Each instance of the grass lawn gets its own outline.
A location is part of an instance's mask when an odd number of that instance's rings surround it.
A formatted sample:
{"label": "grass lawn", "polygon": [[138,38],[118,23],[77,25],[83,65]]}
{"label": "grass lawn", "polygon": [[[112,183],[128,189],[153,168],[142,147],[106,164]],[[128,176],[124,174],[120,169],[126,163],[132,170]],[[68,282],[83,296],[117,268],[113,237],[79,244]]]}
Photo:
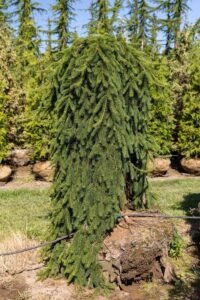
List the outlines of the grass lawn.
{"label": "grass lawn", "polygon": [[190,208],[196,208],[200,200],[200,181],[197,177],[197,179],[174,180],[158,181],[154,181],[150,182],[150,189],[153,194],[155,198],[154,206],[160,209],[161,211],[170,215],[186,215]]}
{"label": "grass lawn", "polygon": [[11,232],[21,232],[31,238],[43,239],[44,234],[47,227],[47,218],[50,205],[49,196],[48,190],[0,190],[0,240],[5,239],[3,238],[8,237]]}
{"label": "grass lawn", "polygon": [[[21,232],[27,235],[29,238],[42,239],[47,228],[48,222],[47,218],[50,205],[49,196],[49,190],[0,190],[0,240],[8,236],[10,232]],[[155,181],[150,182],[150,188],[156,198],[154,206],[164,212],[173,215],[185,215],[190,207],[196,207],[200,201],[200,179],[187,179],[185,180],[177,180]]]}

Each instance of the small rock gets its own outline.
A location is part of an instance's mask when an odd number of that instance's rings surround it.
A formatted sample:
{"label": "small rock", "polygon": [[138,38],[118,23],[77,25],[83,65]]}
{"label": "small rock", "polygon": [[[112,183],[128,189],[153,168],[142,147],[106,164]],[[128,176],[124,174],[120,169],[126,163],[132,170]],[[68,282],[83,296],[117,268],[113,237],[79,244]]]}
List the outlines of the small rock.
{"label": "small rock", "polygon": [[12,169],[8,166],[4,165],[6,166],[0,166],[0,182],[7,182],[10,178],[12,174]]}
{"label": "small rock", "polygon": [[10,156],[9,154],[8,161],[9,161],[11,165],[19,166],[20,167],[25,166],[29,164],[31,159],[31,150],[29,149],[14,149],[13,151],[12,149]]}
{"label": "small rock", "polygon": [[189,159],[183,158],[181,161],[181,165],[183,169],[186,173],[192,174],[200,176],[200,159]]}
{"label": "small rock", "polygon": [[148,171],[154,176],[156,176],[165,175],[168,171],[170,167],[171,162],[170,159],[166,158],[156,158],[152,160],[150,160],[148,161],[147,166]]}
{"label": "small rock", "polygon": [[47,162],[37,162],[33,167],[33,172],[35,175],[37,177],[49,182],[52,182],[53,180],[54,173],[54,169],[51,162],[49,161],[45,161]]}

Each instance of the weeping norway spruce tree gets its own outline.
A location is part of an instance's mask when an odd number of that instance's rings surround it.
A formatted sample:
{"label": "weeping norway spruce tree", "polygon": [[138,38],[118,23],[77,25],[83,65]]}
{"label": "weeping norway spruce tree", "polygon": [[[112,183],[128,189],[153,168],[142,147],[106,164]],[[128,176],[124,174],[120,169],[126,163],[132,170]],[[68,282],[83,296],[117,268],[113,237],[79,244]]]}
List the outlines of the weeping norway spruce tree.
{"label": "weeping norway spruce tree", "polygon": [[117,216],[127,202],[136,207],[147,207],[146,192],[147,184],[145,171],[149,145],[147,137],[147,121],[150,104],[148,82],[149,73],[143,55],[121,38],[117,38],[106,32],[102,33],[102,27],[101,33],[97,32],[86,38],[77,39],[65,52],[60,66],[56,75],[53,80],[53,88],[49,107],[57,116],[55,124],[55,136],[52,146],[52,152],[55,168],[54,189],[51,197],[52,203],[50,235],[51,240],[67,234],[73,233],[70,243],[65,241],[52,245],[45,249],[45,256],[47,264],[44,276],[56,276],[61,273],[69,280],[80,285],[96,287],[104,285],[104,280],[97,257],[106,234],[113,228],[117,220]]}

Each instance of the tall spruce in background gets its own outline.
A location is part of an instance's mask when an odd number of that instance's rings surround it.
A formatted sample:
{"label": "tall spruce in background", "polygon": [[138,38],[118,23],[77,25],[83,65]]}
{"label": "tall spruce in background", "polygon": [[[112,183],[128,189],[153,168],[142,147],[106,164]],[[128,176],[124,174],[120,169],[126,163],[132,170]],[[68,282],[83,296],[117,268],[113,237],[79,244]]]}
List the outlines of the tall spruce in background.
{"label": "tall spruce in background", "polygon": [[56,0],[56,2],[52,7],[53,11],[55,14],[56,18],[55,23],[56,27],[54,28],[53,29],[53,33],[57,35],[58,41],[57,39],[58,50],[64,50],[69,44],[71,42],[72,34],[70,31],[70,23],[74,16],[73,8],[73,4],[76,0]]}
{"label": "tall spruce in background", "polygon": [[154,145],[153,154],[154,157],[157,157],[161,155],[171,155],[173,148],[173,138],[174,122],[173,105],[171,87],[170,79],[171,79],[170,69],[168,63],[167,56],[161,56],[157,53],[153,52],[151,55],[154,62],[155,75],[157,79],[157,84],[153,81],[150,87],[150,92],[152,104],[151,109],[149,127],[149,132]]}
{"label": "tall spruce in background", "polygon": [[7,9],[8,9],[9,6],[8,1],[9,0],[0,0],[0,20],[1,26],[7,22],[9,18],[10,14]]}
{"label": "tall spruce in background", "polygon": [[57,53],[53,46],[54,40],[52,39],[53,31],[51,27],[52,20],[48,20],[48,29],[43,31],[48,37],[44,40],[47,44],[46,51],[38,56],[35,62],[34,67],[36,71],[33,78],[32,76],[28,81],[26,85],[26,105],[24,115],[25,122],[24,123],[24,130],[23,134],[24,140],[24,146],[32,149],[32,158],[34,161],[39,160],[49,159],[50,148],[50,144],[52,136],[52,126],[53,118],[52,114],[45,114],[41,108],[43,102],[48,96],[51,82],[50,77],[56,67],[57,61]]}
{"label": "tall spruce in background", "polygon": [[159,49],[158,38],[158,32],[159,28],[158,21],[157,17],[155,13],[153,13],[153,15],[151,19],[150,30],[150,47],[152,54],[154,54],[158,53]]}
{"label": "tall spruce in background", "polygon": [[18,25],[17,35],[16,40],[16,47],[17,53],[19,57],[17,61],[16,70],[16,76],[21,85],[23,86],[31,76],[34,76],[33,72],[35,71],[34,65],[36,61],[39,54],[39,50],[40,40],[38,36],[39,32],[34,19],[33,15],[34,11],[39,13],[43,10],[39,7],[37,2],[32,2],[32,0],[13,0],[12,4],[14,12],[13,13],[16,18]]}
{"label": "tall spruce in background", "polygon": [[159,24],[162,32],[164,33],[165,37],[165,53],[168,54],[172,46],[174,40],[174,36],[173,32],[174,28],[174,22],[172,14],[172,0],[154,0],[154,1],[158,6],[157,5],[157,9],[159,12],[160,10],[163,15],[163,17],[159,19]]}
{"label": "tall spruce in background", "polygon": [[[184,51],[184,64],[178,68],[181,69],[185,66],[185,60],[188,66],[183,69],[185,73],[179,73],[183,76],[177,78],[180,87],[182,84],[184,88],[182,93],[177,93],[177,90],[175,90],[175,96],[179,96],[179,103],[181,100],[181,114],[178,115],[179,119],[177,120],[178,126],[178,150],[181,155],[187,158],[200,158],[200,122],[199,118],[200,114],[200,87],[199,83],[200,73],[200,46],[198,37],[199,31],[199,24],[198,22],[193,26],[191,26],[184,28],[179,37],[179,48],[182,49],[182,54]],[[185,78],[187,79],[185,84]]]}
{"label": "tall spruce in background", "polygon": [[8,113],[5,108],[6,105],[7,107],[8,100],[8,96],[6,92],[8,89],[9,84],[8,80],[10,75],[8,65],[9,65],[8,58],[7,53],[8,55],[8,50],[10,46],[10,35],[7,26],[6,21],[6,17],[5,13],[6,5],[4,0],[1,0],[0,3],[0,164],[2,160],[6,155],[9,148],[8,134],[9,130]]}
{"label": "tall spruce in background", "polygon": [[53,41],[52,37],[53,33],[52,26],[52,21],[49,19],[48,18],[47,29],[45,32],[47,37],[46,42],[46,51],[49,55],[50,57],[53,53]]}
{"label": "tall spruce in background", "polygon": [[90,14],[90,20],[87,26],[89,34],[111,32],[110,20],[108,16],[110,8],[110,2],[107,0],[93,0],[91,3],[89,10]]}
{"label": "tall spruce in background", "polygon": [[87,26],[86,25],[89,34],[95,33],[97,30],[96,22],[97,18],[96,9],[96,1],[94,0],[92,0],[89,8],[90,17]]}
{"label": "tall spruce in background", "polygon": [[179,39],[178,41],[179,47],[174,50],[168,57],[169,66],[170,68],[171,76],[170,83],[171,81],[172,100],[174,108],[175,125],[174,136],[173,135],[174,141],[174,151],[178,151],[177,145],[178,135],[180,127],[180,122],[182,115],[183,104],[183,100],[187,92],[190,79],[188,70],[189,64],[189,54],[192,44],[188,34],[187,27],[185,27],[179,35]]}
{"label": "tall spruce in background", "polygon": [[30,147],[33,151],[33,159],[46,158],[46,147],[48,147],[48,139],[45,139],[46,135],[45,134],[48,130],[46,119],[41,120],[36,111],[42,100],[43,95],[46,91],[43,85],[45,71],[46,67],[45,56],[40,53],[40,48],[41,41],[39,37],[39,31],[34,18],[34,13],[40,13],[44,10],[40,8],[38,3],[31,0],[18,0],[12,2],[14,13],[17,19],[18,25],[18,29],[15,44],[18,57],[17,62],[14,67],[14,72],[17,80],[21,87],[22,91],[20,98],[18,112],[17,137],[17,146],[24,147]]}
{"label": "tall spruce in background", "polygon": [[50,86],[50,76],[54,71],[54,58],[52,54],[47,49],[43,55],[39,58],[37,62],[34,66],[37,70],[34,75],[34,77],[29,80],[26,85],[26,104],[23,116],[24,119],[23,124],[23,143],[25,147],[32,149],[32,158],[34,161],[39,160],[49,159],[50,145],[51,140],[52,136],[52,132],[51,128],[52,126],[53,118],[51,114],[46,114],[41,112],[41,107],[43,100],[49,92]]}
{"label": "tall spruce in background", "polygon": [[116,32],[117,33],[121,33],[122,31],[120,27],[121,27],[118,22],[117,24],[118,19],[118,15],[119,11],[122,7],[122,0],[115,0],[113,6],[110,5],[110,1],[106,0],[93,0],[91,3],[89,11],[90,11],[90,20],[87,26],[89,35],[90,34],[99,33],[112,33]]}
{"label": "tall spruce in background", "polygon": [[138,42],[138,38],[139,24],[139,19],[138,4],[138,0],[129,0],[128,3],[128,24],[127,28],[128,32],[128,36],[131,42],[135,44]]}
{"label": "tall spruce in background", "polygon": [[160,26],[158,18],[154,11],[149,20],[149,41],[145,49],[151,59],[153,65],[155,78],[156,78],[156,84],[154,79],[150,84],[151,107],[149,127],[149,133],[151,137],[152,143],[152,153],[154,157],[162,155],[170,155],[172,151],[173,147],[173,134],[174,126],[173,105],[170,80],[170,70],[168,60],[165,56],[160,54],[159,51],[158,31],[160,30]]}
{"label": "tall spruce in background", "polygon": [[16,140],[17,132],[16,126],[18,118],[19,96],[19,92],[20,90],[14,77],[12,70],[13,66],[16,62],[16,53],[12,46],[12,33],[7,23],[9,14],[7,13],[6,8],[8,7],[6,1],[0,1],[0,162],[6,157],[7,153],[13,146]]}
{"label": "tall spruce in background", "polygon": [[175,48],[178,48],[178,44],[181,27],[181,24],[183,24],[183,19],[189,9],[189,8],[188,4],[187,6],[188,0],[174,0],[173,16],[174,18],[174,44]]}
{"label": "tall spruce in background", "polygon": [[150,36],[150,29],[151,17],[152,9],[146,0],[138,0],[138,19],[139,23],[138,30],[138,37],[141,49],[144,50],[145,46],[148,44]]}
{"label": "tall spruce in background", "polygon": [[200,47],[199,43],[196,43],[190,52],[188,61],[189,65],[188,68],[189,78],[188,89],[184,96],[183,101],[182,115],[181,115],[179,128],[178,139],[178,145],[179,153],[183,156],[187,158],[200,158],[200,86],[199,82],[200,76]]}
{"label": "tall spruce in background", "polygon": [[[54,276],[60,273],[66,276],[69,280],[85,286],[103,286],[104,282],[101,268],[97,260],[97,255],[107,232],[115,226],[116,216],[128,200],[134,207],[143,207],[148,205],[144,196],[146,186],[145,171],[148,147],[147,130],[147,121],[150,101],[148,83],[149,74],[143,55],[122,39],[118,40],[112,36],[104,33],[91,35],[87,38],[76,40],[73,45],[66,50],[59,69],[54,79],[54,87],[49,108],[50,110],[54,109],[56,115],[55,128],[55,137],[52,145],[53,159],[55,166],[54,191],[51,197],[52,203],[50,239],[74,232],[74,235],[70,243],[63,242],[48,247],[45,252],[47,266],[44,276]],[[108,21],[104,25],[101,18],[102,29]]]}
{"label": "tall spruce in background", "polygon": [[166,37],[165,47],[166,49],[166,53],[169,53],[170,49],[177,48],[178,46],[178,38],[183,20],[184,14],[185,16],[188,10],[189,10],[189,6],[187,5],[188,1],[189,0],[156,0],[154,1],[157,5],[158,3],[157,10],[161,10],[162,13],[164,13],[164,17],[163,17],[158,21],[160,21],[161,29],[164,33]]}
{"label": "tall spruce in background", "polygon": [[38,31],[35,21],[33,17],[33,13],[39,13],[43,11],[44,10],[40,8],[38,3],[31,0],[12,0],[12,2],[11,3],[14,9],[14,13],[13,14],[17,17],[17,21],[19,25],[18,28],[18,33],[17,38],[18,46],[21,46],[21,53],[23,53],[23,51],[29,50],[33,50],[38,51],[39,44]]}
{"label": "tall spruce in background", "polygon": [[128,27],[128,31],[129,37],[132,42],[138,42],[139,47],[143,50],[144,50],[145,46],[149,43],[150,37],[150,32],[152,15],[153,9],[146,0],[129,0],[128,3],[129,14]]}
{"label": "tall spruce in background", "polygon": [[110,31],[109,16],[108,18],[109,8],[109,4],[110,4],[108,0],[97,0],[96,3],[96,12],[98,24],[98,28],[100,32],[108,32]]}
{"label": "tall spruce in background", "polygon": [[[42,102],[48,93],[50,81],[50,74],[53,73],[54,69],[53,65],[54,61],[54,51],[52,47],[52,38],[53,30],[51,30],[51,21],[48,21],[48,30],[44,32],[47,34],[47,48],[44,53],[40,53],[39,48],[37,48],[37,43],[35,45],[33,39],[33,48],[29,49],[25,52],[29,61],[26,67],[25,65],[24,72],[29,71],[30,75],[25,78],[27,79],[23,81],[25,104],[23,113],[22,118],[23,116],[22,129],[23,131],[21,135],[23,144],[23,146],[32,149],[32,158],[34,161],[39,160],[49,159],[50,143],[52,135],[51,127],[52,123],[52,115],[48,114],[42,114],[40,110]],[[37,33],[39,28],[35,27]],[[38,12],[43,10],[37,9]],[[36,42],[41,42],[37,39]]]}

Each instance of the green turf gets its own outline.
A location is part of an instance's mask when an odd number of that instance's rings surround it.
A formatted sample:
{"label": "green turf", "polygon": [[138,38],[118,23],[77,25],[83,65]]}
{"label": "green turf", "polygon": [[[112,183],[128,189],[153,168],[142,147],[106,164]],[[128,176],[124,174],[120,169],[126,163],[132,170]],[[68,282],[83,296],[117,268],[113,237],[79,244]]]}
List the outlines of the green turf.
{"label": "green turf", "polygon": [[46,190],[0,190],[0,240],[8,236],[10,232],[14,232],[18,231],[24,233],[30,238],[35,238],[42,239],[46,230],[47,226],[47,218],[49,210],[50,205],[49,196],[49,192]]}
{"label": "green turf", "polygon": [[[19,231],[26,234],[28,237],[32,238],[43,239],[48,223],[47,218],[50,206],[49,195],[49,190],[0,190],[0,240],[8,236],[10,232],[14,232]],[[150,189],[156,197],[154,205],[155,208],[159,208],[162,212],[174,215],[186,215],[191,207],[196,207],[200,201],[200,179],[187,179],[185,180],[178,180],[156,181],[150,182]]]}
{"label": "green turf", "polygon": [[187,215],[191,207],[192,208],[197,207],[200,200],[200,179],[187,179],[185,180],[174,180],[158,181],[154,181],[150,183],[150,189],[156,199],[155,198],[154,206],[164,212],[171,215]]}

